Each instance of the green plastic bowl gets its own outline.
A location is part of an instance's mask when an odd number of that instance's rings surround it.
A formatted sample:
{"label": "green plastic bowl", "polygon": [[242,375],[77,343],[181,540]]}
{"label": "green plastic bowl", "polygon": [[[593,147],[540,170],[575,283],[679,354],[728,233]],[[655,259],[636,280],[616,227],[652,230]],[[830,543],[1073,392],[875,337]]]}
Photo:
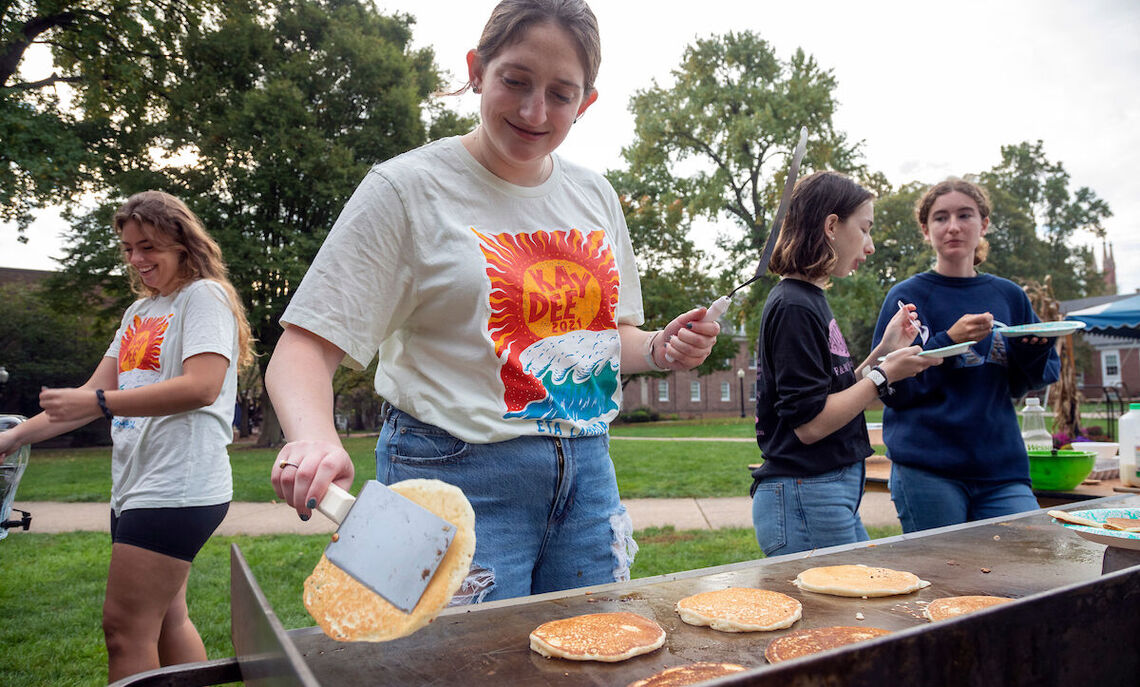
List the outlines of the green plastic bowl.
{"label": "green plastic bowl", "polygon": [[1028,452],[1031,482],[1034,489],[1045,491],[1061,491],[1073,489],[1086,479],[1094,467],[1097,454],[1091,451],[1065,450],[1033,450]]}

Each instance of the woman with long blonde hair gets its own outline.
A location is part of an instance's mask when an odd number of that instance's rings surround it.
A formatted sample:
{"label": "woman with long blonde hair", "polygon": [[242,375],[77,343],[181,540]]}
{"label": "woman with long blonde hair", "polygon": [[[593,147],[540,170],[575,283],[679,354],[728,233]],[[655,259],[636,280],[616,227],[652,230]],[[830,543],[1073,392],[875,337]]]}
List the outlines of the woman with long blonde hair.
{"label": "woman with long blonde hair", "polygon": [[227,446],[231,441],[238,368],[253,361],[252,341],[244,310],[230,281],[218,246],[184,202],[157,190],[131,195],[113,219],[133,289],[141,297],[127,309],[115,337],[90,379],[79,388],[43,390],[39,399],[44,412],[0,435],[0,455],[72,430],[102,416],[110,421],[113,443],[110,527],[112,546],[103,618],[111,681],[165,665],[206,660],[205,648],[187,610],[186,587],[192,560],[224,518],[233,492]]}

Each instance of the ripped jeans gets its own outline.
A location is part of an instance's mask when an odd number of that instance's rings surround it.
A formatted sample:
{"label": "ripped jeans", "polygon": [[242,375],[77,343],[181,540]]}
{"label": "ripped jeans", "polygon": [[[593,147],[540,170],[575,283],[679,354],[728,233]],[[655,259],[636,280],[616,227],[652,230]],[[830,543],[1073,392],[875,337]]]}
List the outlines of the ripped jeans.
{"label": "ripped jeans", "polygon": [[380,434],[376,450],[377,480],[387,484],[412,478],[438,479],[460,487],[475,510],[476,549],[470,574],[452,601],[453,605],[503,599],[626,580],[638,546],[632,539],[632,523],[619,498],[613,465],[608,453],[608,436],[561,438],[526,436],[489,444],[466,443],[435,426],[424,423],[393,407]]}

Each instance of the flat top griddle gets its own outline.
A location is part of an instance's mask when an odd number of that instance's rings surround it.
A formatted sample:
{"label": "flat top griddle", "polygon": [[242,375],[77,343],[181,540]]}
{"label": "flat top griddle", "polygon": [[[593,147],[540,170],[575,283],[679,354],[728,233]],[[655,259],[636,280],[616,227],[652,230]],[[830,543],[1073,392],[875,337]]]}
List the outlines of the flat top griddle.
{"label": "flat top griddle", "polygon": [[[1073,623],[1096,623],[1107,634],[1140,631],[1140,566],[1101,576],[1107,548],[1069,533],[1041,511],[1019,516],[951,527],[860,544],[632,581],[448,610],[427,627],[409,637],[386,643],[342,643],[329,639],[316,627],[265,635],[260,643],[243,640],[238,603],[242,592],[234,590],[234,642],[248,684],[259,684],[249,668],[270,653],[283,663],[288,653],[304,674],[266,680],[265,684],[476,685],[564,686],[587,685],[624,685],[670,666],[699,661],[726,661],[757,669],[709,684],[769,684],[765,677],[779,678],[778,684],[861,684],[850,668],[827,663],[855,652],[888,651],[890,666],[912,659],[899,648],[912,644],[926,654],[945,650],[949,661],[962,652],[988,656],[994,671],[1008,670],[1005,664],[1019,658],[1034,668],[1029,672],[1039,684],[1053,684],[1071,674],[1051,664],[1061,658],[1051,638]],[[656,620],[668,633],[665,646],[654,652],[615,664],[547,659],[529,650],[529,632],[542,622],[580,614],[627,610]],[[678,599],[692,594],[731,586],[757,587],[782,592],[802,601],[804,617],[788,630],[763,633],[725,633],[683,623],[673,608]],[[932,585],[906,596],[867,599],[834,597],[801,591],[791,583],[798,573],[812,566],[859,563],[911,571]],[[843,650],[771,666],[762,657],[769,641],[795,630],[834,625],[860,625],[888,629],[894,634]],[[930,623],[922,615],[924,605],[935,598],[958,595],[1004,595],[1020,600],[954,620]],[[956,684],[944,667],[915,665],[924,677],[909,684]],[[1081,508],[1140,506],[1140,496],[1118,496],[1081,504]],[[1109,676],[1131,674],[1140,664],[1136,651],[1108,666]]]}

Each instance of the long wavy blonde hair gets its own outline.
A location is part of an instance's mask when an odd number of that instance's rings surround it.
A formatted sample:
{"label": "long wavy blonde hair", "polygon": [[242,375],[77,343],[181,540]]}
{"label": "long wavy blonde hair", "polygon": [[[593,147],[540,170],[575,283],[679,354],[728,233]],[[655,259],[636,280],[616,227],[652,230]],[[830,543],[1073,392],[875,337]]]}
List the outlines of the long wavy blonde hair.
{"label": "long wavy blonde hair", "polygon": [[[237,322],[239,342],[238,366],[244,369],[254,361],[253,337],[244,306],[230,280],[220,247],[208,233],[199,218],[179,199],[165,192],[150,190],[131,195],[113,216],[113,228],[121,236],[126,224],[131,221],[137,222],[143,235],[157,248],[176,250],[179,254],[178,289],[197,279],[208,279],[220,285],[226,294],[229,306]],[[139,273],[123,255],[134,294],[144,297],[159,296],[159,291],[144,284]]]}

